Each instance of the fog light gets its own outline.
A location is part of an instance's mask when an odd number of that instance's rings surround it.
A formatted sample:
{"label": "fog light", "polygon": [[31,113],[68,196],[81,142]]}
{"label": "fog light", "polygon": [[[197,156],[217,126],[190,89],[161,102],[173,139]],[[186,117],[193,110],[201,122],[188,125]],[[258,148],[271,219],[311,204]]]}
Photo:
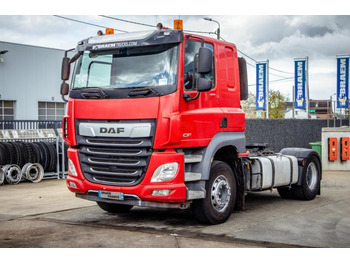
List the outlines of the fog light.
{"label": "fog light", "polygon": [[174,163],[170,163],[164,164],[158,167],[155,171],[152,177],[151,182],[159,182],[168,181],[174,178],[177,173],[178,168],[179,164],[175,162]]}
{"label": "fog light", "polygon": [[166,196],[170,194],[171,190],[154,190],[152,193],[153,196]]}
{"label": "fog light", "polygon": [[77,176],[77,173],[74,165],[72,160],[68,158],[68,173],[73,176]]}
{"label": "fog light", "polygon": [[76,184],[75,183],[70,181],[69,183],[69,187],[76,188],[77,188]]}

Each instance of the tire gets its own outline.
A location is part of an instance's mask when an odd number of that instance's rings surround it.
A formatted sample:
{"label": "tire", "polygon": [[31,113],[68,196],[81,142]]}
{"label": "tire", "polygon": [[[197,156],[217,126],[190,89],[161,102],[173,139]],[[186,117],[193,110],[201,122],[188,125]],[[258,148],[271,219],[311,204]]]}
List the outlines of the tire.
{"label": "tire", "polygon": [[0,142],[0,165],[2,166],[7,164],[7,160],[6,151],[5,147],[2,144],[2,142]]}
{"label": "tire", "polygon": [[3,146],[5,149],[6,155],[5,153],[6,159],[6,164],[15,164],[16,162],[16,151],[13,145],[8,142],[4,142],[3,145]]}
{"label": "tire", "polygon": [[105,211],[109,212],[110,213],[118,214],[122,213],[126,213],[134,206],[130,205],[117,204],[102,202],[96,202],[99,207]]}
{"label": "tire", "polygon": [[315,198],[318,193],[320,189],[321,167],[319,159],[314,155],[311,155],[309,158],[305,159],[305,165],[302,172],[301,183],[300,187],[296,185],[292,187],[292,191],[293,195],[296,199],[303,200],[311,200]]}
{"label": "tire", "polygon": [[285,199],[294,199],[294,197],[293,193],[292,188],[286,187],[280,187],[282,188],[277,188],[278,192],[280,196],[281,197]]}
{"label": "tire", "polygon": [[224,223],[230,216],[233,210],[235,204],[236,198],[236,193],[237,189],[236,180],[233,172],[230,166],[224,162],[218,161],[213,161],[210,172],[210,177],[206,184],[206,195],[204,199],[195,200],[192,204],[192,209],[194,217],[201,223],[208,224],[217,224]]}

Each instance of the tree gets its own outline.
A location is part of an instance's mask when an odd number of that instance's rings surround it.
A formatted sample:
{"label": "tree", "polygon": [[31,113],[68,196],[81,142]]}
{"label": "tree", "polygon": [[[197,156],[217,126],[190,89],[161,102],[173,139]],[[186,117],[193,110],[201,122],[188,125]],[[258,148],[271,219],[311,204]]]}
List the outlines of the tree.
{"label": "tree", "polygon": [[241,101],[241,104],[242,108],[246,115],[246,118],[255,118],[256,116],[256,98],[254,93],[250,92],[248,94],[248,99],[246,100]]}
{"label": "tree", "polygon": [[285,104],[286,98],[280,91],[270,90],[269,93],[269,118],[274,119],[280,118],[284,118],[285,116]]}
{"label": "tree", "polygon": [[[277,119],[278,118],[284,118],[285,116],[285,101],[288,99],[279,91],[270,90],[269,95],[269,118]],[[244,101],[241,101],[241,104],[242,108],[246,115],[246,118],[255,118],[256,116],[256,97],[254,93],[250,92],[249,91],[248,98],[248,99]]]}

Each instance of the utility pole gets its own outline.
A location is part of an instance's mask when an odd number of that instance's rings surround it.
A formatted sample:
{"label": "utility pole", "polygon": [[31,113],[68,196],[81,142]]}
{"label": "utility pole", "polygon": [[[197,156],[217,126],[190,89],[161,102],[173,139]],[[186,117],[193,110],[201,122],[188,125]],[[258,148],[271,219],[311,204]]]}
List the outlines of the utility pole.
{"label": "utility pole", "polygon": [[215,22],[218,24],[218,28],[216,32],[217,36],[217,39],[220,40],[220,23],[218,21],[214,20],[213,19],[209,17],[204,17],[206,18],[202,18],[205,20]]}

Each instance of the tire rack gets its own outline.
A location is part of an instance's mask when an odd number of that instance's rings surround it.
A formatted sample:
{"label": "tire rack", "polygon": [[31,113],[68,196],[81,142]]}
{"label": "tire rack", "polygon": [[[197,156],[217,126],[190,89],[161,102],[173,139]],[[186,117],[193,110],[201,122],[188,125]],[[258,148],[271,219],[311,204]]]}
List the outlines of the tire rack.
{"label": "tire rack", "polygon": [[[68,174],[68,170],[65,170],[65,163],[66,165],[65,156],[65,142],[63,138],[62,132],[62,128],[58,128],[56,129],[57,131],[57,152],[58,160],[59,158],[59,154],[61,154],[61,158],[62,174],[62,179],[65,179]],[[59,153],[59,150],[58,143],[61,143],[61,153]],[[59,163],[59,161],[56,162]],[[58,167],[59,169],[59,166]]]}
{"label": "tire rack", "polygon": [[[60,136],[57,135],[54,129],[25,129],[17,130],[19,129],[11,130],[5,129],[7,130],[0,130],[0,143],[3,142],[56,142],[57,163],[56,168],[56,172],[49,172],[45,174],[43,179],[47,179],[54,178],[60,179],[59,157],[60,151],[59,153],[59,148]],[[62,148],[61,152],[62,156],[62,178],[65,178],[64,153],[64,141],[62,138]]]}

